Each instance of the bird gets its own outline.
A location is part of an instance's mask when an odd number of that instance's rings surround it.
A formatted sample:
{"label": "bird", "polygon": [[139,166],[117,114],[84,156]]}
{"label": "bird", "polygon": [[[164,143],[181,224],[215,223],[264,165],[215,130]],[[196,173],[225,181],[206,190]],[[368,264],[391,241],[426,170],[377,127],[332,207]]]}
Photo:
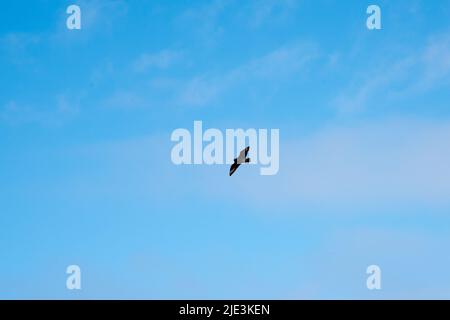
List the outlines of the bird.
{"label": "bird", "polygon": [[235,158],[233,163],[230,168],[229,175],[230,176],[233,174],[242,163],[248,163],[250,162],[250,158],[247,158],[247,155],[250,148],[248,145],[246,148],[241,151],[238,157],[239,158]]}

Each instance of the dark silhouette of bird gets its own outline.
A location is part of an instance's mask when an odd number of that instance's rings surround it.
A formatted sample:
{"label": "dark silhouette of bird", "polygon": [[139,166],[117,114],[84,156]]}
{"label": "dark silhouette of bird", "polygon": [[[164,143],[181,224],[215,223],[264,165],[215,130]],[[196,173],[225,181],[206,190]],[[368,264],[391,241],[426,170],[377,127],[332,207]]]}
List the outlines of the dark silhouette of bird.
{"label": "dark silhouette of bird", "polygon": [[234,163],[231,165],[229,173],[229,176],[231,176],[237,169],[242,163],[248,163],[250,162],[250,158],[247,158],[247,156],[248,152],[250,148],[249,146],[240,152],[239,157],[234,159]]}

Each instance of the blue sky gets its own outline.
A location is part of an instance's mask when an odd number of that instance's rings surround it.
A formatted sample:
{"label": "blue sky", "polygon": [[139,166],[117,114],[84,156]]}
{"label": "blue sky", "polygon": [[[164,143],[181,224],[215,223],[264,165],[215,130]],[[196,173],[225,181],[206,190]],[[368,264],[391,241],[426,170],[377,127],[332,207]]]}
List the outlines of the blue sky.
{"label": "blue sky", "polygon": [[[2,2],[0,13],[0,229],[0,298],[151,298],[218,298],[315,299],[450,298],[450,215],[450,4],[444,1],[374,1],[382,10],[382,30],[369,31],[366,27],[368,1],[231,1],[41,1]],[[175,166],[170,160],[171,132],[178,127],[192,130],[193,120],[202,120],[204,128],[280,128],[280,172],[274,176],[260,176],[258,167],[252,165],[230,178],[227,165]],[[66,290],[66,266],[77,263],[82,269],[82,291]],[[366,266],[377,263],[382,269],[382,290],[369,291],[366,287]],[[82,13],[82,30],[66,29],[66,7],[78,3]]]}

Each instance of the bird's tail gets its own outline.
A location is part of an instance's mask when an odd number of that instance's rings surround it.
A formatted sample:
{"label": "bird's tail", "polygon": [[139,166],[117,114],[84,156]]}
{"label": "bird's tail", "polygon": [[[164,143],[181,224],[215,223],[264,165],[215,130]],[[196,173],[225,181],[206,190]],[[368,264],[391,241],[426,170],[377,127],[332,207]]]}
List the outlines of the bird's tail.
{"label": "bird's tail", "polygon": [[246,158],[245,161],[245,163],[249,163],[251,161],[250,158]]}

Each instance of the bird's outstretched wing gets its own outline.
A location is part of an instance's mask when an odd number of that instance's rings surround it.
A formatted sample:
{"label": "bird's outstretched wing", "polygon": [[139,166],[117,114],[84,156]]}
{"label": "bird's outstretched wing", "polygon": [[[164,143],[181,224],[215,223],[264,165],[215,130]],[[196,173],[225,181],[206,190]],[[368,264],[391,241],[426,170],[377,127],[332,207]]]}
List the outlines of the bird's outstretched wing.
{"label": "bird's outstretched wing", "polygon": [[248,159],[247,156],[248,152],[250,147],[249,146],[240,152],[239,157],[234,159],[234,163],[231,165],[229,175],[231,176],[237,169],[242,163],[249,163],[250,161],[249,157]]}
{"label": "bird's outstretched wing", "polygon": [[239,166],[239,164],[237,164],[236,160],[231,166],[230,168],[229,175],[230,176],[236,171]]}
{"label": "bird's outstretched wing", "polygon": [[244,149],[240,152],[240,153],[237,159],[242,161],[242,163],[247,155],[248,151],[248,147]]}
{"label": "bird's outstretched wing", "polygon": [[247,160],[247,156],[250,147],[248,146],[240,152],[239,156],[235,160],[240,164],[247,162],[249,162],[249,160]]}

